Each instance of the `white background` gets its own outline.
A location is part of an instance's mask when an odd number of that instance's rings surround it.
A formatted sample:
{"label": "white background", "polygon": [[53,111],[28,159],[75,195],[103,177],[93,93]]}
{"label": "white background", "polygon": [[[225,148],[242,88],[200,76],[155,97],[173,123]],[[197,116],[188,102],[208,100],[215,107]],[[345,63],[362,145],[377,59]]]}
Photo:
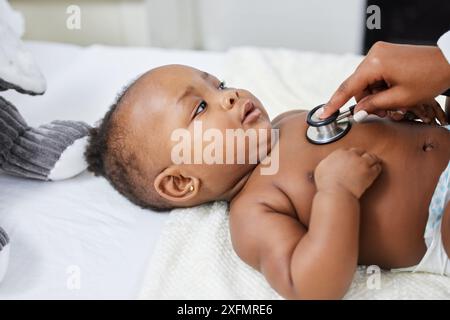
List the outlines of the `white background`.
{"label": "white background", "polygon": [[[181,0],[90,0],[11,0],[12,5],[24,13],[27,23],[26,39],[68,42],[84,45],[96,43],[125,46],[155,46],[169,48],[224,50],[234,46],[251,45],[270,47],[282,47],[322,52],[345,53],[360,53],[366,16],[365,0],[347,0],[343,1],[317,0]],[[67,7],[74,4],[81,8],[81,30],[66,29]]]}

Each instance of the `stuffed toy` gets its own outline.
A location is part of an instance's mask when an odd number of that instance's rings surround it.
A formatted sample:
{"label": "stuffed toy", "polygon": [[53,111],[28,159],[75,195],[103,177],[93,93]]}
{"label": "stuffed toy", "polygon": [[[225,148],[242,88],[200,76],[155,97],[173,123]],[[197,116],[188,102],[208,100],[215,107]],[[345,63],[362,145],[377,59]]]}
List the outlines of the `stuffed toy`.
{"label": "stuffed toy", "polygon": [[[15,106],[1,96],[2,91],[13,89],[20,93],[32,95],[42,95],[46,89],[46,81],[30,53],[25,50],[20,39],[23,33],[24,22],[22,16],[11,8],[5,0],[0,1],[0,172],[20,177],[45,181],[49,181],[66,179],[74,176],[85,170],[87,166],[83,156],[90,127],[86,123],[73,121],[55,121],[35,128],[28,126],[25,120]],[[9,258],[10,240],[7,233],[1,226],[1,211],[0,213],[0,286],[6,272]]]}

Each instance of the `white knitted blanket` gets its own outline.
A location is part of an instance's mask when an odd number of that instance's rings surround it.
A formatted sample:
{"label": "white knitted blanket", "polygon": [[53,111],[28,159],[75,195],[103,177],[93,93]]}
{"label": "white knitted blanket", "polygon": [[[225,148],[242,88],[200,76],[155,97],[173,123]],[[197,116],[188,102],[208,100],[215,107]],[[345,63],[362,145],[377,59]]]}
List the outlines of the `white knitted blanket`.
{"label": "white knitted blanket", "polygon": [[[228,224],[227,205],[222,201],[196,208],[178,209],[171,212],[149,265],[139,298],[144,299],[281,299],[279,295],[272,290],[262,275],[242,262],[232,249]],[[311,108],[326,101],[333,91],[346,76],[352,72],[361,58],[357,56],[340,56],[282,50],[247,48],[239,48],[229,51],[225,74],[227,85],[245,88],[254,93],[264,104],[272,117],[286,110],[297,108]],[[450,277],[426,274],[396,273],[360,266],[345,299],[450,299]]]}

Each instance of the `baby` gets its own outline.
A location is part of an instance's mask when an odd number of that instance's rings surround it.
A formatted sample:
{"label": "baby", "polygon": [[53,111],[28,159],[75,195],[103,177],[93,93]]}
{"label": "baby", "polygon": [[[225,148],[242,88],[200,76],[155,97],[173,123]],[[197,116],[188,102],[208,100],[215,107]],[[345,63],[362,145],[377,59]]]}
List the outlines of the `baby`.
{"label": "baby", "polygon": [[[187,66],[169,65],[150,70],[124,90],[98,127],[92,131],[90,145],[86,153],[90,170],[105,177],[120,193],[139,206],[156,210],[195,206],[215,200],[230,201],[230,229],[233,246],[240,258],[263,274],[274,289],[285,298],[294,299],[328,298],[335,299],[343,297],[351,283],[357,264],[377,265],[381,268],[431,272],[450,275],[450,206],[446,206],[450,176],[450,132],[443,127],[408,121],[397,122],[379,118],[353,124],[348,134],[336,142],[325,145],[313,145],[305,137],[306,126],[306,111],[293,111],[282,114],[271,121],[260,101],[248,91],[227,87],[212,75]],[[184,160],[196,155],[195,145],[208,148],[208,140],[195,132],[200,123],[204,133],[209,129],[225,137],[227,130],[243,131],[252,130],[261,133],[253,147],[249,142],[243,146],[246,161],[227,162],[181,161],[174,159],[179,143],[173,132],[187,133],[190,138]],[[278,160],[276,170],[267,175],[262,170],[267,159]],[[238,147],[224,145],[222,150],[215,148],[215,157],[219,151],[236,155]],[[259,161],[248,161],[257,152]],[[445,122],[438,110],[434,115]]]}

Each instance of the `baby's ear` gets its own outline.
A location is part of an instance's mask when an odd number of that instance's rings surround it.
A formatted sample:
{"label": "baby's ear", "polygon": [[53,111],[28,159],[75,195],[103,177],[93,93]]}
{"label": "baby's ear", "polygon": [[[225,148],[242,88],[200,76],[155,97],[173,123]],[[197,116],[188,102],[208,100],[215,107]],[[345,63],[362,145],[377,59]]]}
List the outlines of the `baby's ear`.
{"label": "baby's ear", "polygon": [[54,121],[49,124],[42,125],[36,128],[29,127],[16,108],[4,98],[0,97],[0,169],[5,172],[17,176],[41,180],[60,180],[70,178],[85,170],[87,166],[84,156],[90,126],[83,122],[73,121]]}
{"label": "baby's ear", "polygon": [[168,167],[156,177],[154,182],[154,186],[158,194],[165,199],[175,203],[183,202],[193,198],[195,196],[196,196],[199,190],[200,182],[198,178],[190,176],[183,176],[176,167]]}

